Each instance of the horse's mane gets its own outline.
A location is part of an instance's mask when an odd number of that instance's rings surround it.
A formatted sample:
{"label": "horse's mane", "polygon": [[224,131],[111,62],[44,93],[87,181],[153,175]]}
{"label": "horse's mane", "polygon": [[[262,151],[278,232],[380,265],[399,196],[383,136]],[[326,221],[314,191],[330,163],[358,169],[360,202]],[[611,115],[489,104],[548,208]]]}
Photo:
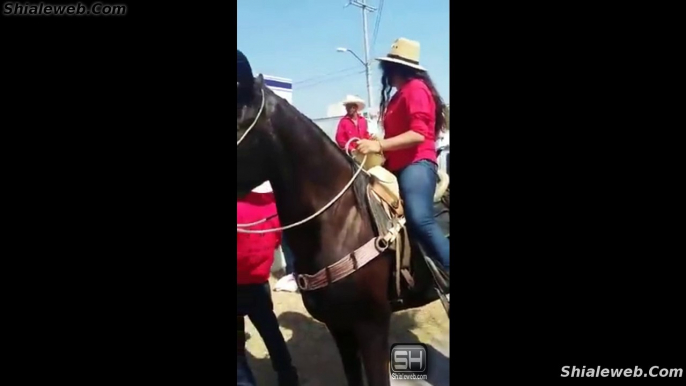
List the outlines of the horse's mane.
{"label": "horse's mane", "polygon": [[[265,93],[265,98],[270,97],[275,98],[278,102],[277,106],[283,109],[283,111],[290,114],[292,119],[297,123],[309,129],[330,145],[334,151],[338,152],[350,168],[351,172],[355,173],[359,167],[352,158],[347,155],[318,125],[309,118],[300,112],[297,108],[287,101],[279,96],[266,86],[263,86]],[[357,204],[359,210],[368,214],[371,213],[368,205],[367,196],[367,187],[370,179],[366,173],[360,173],[353,183],[352,187]]]}

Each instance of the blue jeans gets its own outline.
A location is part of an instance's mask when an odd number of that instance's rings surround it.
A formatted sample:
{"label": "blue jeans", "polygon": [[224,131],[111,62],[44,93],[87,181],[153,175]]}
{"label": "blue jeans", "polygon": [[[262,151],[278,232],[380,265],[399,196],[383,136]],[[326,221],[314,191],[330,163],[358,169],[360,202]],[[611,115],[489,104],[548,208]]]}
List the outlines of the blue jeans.
{"label": "blue jeans", "polygon": [[450,266],[450,244],[440,228],[434,216],[434,206],[433,202],[437,181],[437,164],[427,160],[421,160],[406,167],[397,173],[401,197],[403,200],[408,230],[418,241],[429,255],[440,264],[449,272]]}
{"label": "blue jeans", "polygon": [[287,243],[285,234],[282,234],[281,248],[283,253],[286,266],[285,270],[286,274],[294,274],[294,256],[292,251]]}

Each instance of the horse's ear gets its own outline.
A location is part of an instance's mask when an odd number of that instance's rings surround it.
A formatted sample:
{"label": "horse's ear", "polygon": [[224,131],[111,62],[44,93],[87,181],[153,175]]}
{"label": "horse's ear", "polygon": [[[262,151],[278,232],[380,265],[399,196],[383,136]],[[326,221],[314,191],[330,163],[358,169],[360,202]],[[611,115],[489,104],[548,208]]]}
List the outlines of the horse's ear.
{"label": "horse's ear", "polygon": [[255,79],[254,86],[255,90],[259,91],[260,90],[261,90],[264,85],[264,78],[262,74],[259,74]]}
{"label": "horse's ear", "polygon": [[248,103],[252,97],[254,78],[251,66],[248,60],[240,50],[237,50],[237,93],[238,103]]}

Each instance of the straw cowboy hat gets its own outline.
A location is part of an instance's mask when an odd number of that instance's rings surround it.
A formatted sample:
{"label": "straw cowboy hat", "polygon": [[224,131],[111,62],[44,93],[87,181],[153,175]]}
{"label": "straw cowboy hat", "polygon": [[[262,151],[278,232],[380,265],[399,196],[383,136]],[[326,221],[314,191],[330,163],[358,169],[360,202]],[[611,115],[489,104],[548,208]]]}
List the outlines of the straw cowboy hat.
{"label": "straw cowboy hat", "polygon": [[400,64],[423,71],[427,70],[419,64],[420,52],[420,42],[411,40],[404,38],[398,38],[393,44],[389,53],[384,57],[376,58],[376,60],[396,63]]}
{"label": "straw cowboy hat", "polygon": [[264,194],[268,193],[272,193],[272,188],[269,182],[270,181],[266,181],[252,190],[253,193]]}
{"label": "straw cowboy hat", "polygon": [[365,108],[365,101],[360,98],[356,96],[352,95],[347,95],[345,99],[341,102],[344,106],[350,104],[356,104],[358,107],[359,112]]}

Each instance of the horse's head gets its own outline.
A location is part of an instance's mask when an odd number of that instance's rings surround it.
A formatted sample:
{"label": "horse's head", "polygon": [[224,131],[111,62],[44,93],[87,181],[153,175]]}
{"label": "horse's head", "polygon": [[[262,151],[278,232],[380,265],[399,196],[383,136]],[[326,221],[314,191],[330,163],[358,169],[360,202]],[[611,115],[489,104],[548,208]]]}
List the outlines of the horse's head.
{"label": "horse's head", "polygon": [[265,181],[269,179],[268,166],[271,158],[268,143],[272,129],[269,120],[269,105],[265,93],[264,81],[261,74],[254,79],[251,74],[237,80],[237,197],[241,197]]}

